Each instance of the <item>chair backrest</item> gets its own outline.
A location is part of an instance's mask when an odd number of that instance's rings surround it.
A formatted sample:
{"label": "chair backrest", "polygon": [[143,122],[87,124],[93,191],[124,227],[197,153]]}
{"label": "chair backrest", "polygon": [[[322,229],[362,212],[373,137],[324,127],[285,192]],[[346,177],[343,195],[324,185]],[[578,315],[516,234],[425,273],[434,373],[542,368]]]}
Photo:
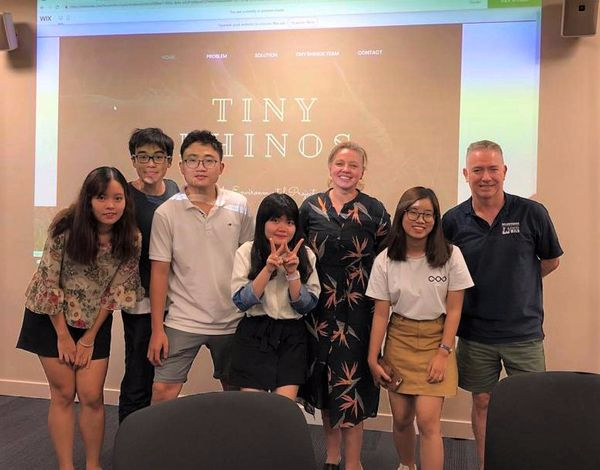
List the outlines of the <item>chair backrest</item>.
{"label": "chair backrest", "polygon": [[315,456],[308,427],[303,414],[294,402],[278,395],[261,392],[217,392],[184,397],[140,410],[127,417],[119,427],[116,437],[114,451],[114,470],[202,470],[275,469],[298,470],[316,470]]}
{"label": "chair backrest", "polygon": [[485,449],[485,470],[535,470],[539,469],[550,470],[600,470],[600,375],[574,372],[542,372],[515,375],[502,380],[493,390],[488,410]]}

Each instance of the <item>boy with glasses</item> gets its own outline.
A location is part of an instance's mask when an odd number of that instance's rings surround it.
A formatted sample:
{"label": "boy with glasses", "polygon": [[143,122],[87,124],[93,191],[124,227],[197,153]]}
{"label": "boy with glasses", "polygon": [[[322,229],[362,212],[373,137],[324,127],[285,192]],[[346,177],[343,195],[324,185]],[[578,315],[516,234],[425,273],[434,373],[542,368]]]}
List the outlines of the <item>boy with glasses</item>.
{"label": "boy with glasses", "polygon": [[[219,379],[224,390],[230,389],[227,383],[231,344],[238,323],[242,316],[231,300],[230,284],[235,252],[240,245],[253,238],[254,223],[249,211],[246,198],[240,194],[217,187],[217,182],[224,169],[222,144],[209,131],[194,131],[187,135],[181,146],[180,170],[186,182],[185,190],[169,200],[158,209],[153,222],[150,247],[152,270],[150,293],[152,312],[152,335],[147,357],[156,367],[152,399],[153,403],[176,398],[187,380],[188,373],[199,350],[204,345],[210,350],[214,367],[214,378]],[[169,313],[164,322],[162,314],[168,296],[170,302]]]}
{"label": "boy with glasses", "polygon": [[142,251],[139,264],[141,281],[145,291],[145,297],[134,309],[122,312],[125,343],[125,370],[120,389],[119,406],[119,421],[122,422],[129,414],[150,404],[154,374],[154,368],[146,356],[151,334],[150,303],[149,297],[150,285],[150,271],[149,248],[151,226],[154,213],[161,204],[180,191],[174,181],[165,178],[167,170],[171,165],[174,144],[172,139],[159,128],[134,129],[129,141],[129,151],[133,165],[139,177],[129,183],[131,193],[134,199],[137,223],[142,235]]}

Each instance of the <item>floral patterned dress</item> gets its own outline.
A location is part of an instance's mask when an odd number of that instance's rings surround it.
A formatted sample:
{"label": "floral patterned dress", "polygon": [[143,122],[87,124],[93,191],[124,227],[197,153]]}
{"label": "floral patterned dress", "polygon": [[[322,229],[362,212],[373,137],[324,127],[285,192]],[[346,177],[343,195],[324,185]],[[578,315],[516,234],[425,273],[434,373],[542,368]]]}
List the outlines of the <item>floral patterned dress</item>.
{"label": "floral patterned dress", "polygon": [[321,285],[321,294],[317,308],[306,318],[309,335],[309,379],[301,389],[299,395],[308,412],[313,412],[315,407],[328,410],[332,427],[352,427],[367,418],[376,416],[379,402],[379,388],[374,385],[367,362],[368,346],[373,313],[373,302],[365,294],[371,269],[375,256],[383,248],[382,243],[390,227],[390,217],[381,202],[361,192],[352,200],[344,205],[339,215],[331,203],[329,192],[316,194],[306,199],[300,209],[300,223],[309,244],[317,256],[317,268]]}

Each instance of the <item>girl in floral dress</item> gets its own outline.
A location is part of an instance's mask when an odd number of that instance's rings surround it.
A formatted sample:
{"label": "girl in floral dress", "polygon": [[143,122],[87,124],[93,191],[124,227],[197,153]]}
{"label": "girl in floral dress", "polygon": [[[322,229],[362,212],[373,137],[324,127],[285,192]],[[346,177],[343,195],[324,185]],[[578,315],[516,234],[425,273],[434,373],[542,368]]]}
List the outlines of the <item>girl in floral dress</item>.
{"label": "girl in floral dress", "polygon": [[100,454],[104,431],[103,388],[108,365],[112,318],[111,311],[125,307],[134,307],[137,300],[141,300],[143,292],[140,286],[138,263],[141,247],[141,236],[136,227],[132,201],[125,178],[116,168],[101,167],[92,171],[85,180],[75,203],[57,215],[51,225],[40,263],[27,289],[24,319],[17,347],[38,355],[48,381],[51,395],[48,424],[60,470],[73,470],[74,402],[76,394],[80,402],[79,424],[86,451],[86,470],[100,469]]}
{"label": "girl in floral dress", "polygon": [[367,156],[363,148],[353,142],[345,142],[333,147],[328,160],[331,187],[328,191],[316,194],[306,199],[300,209],[300,224],[309,244],[317,256],[317,268],[321,286],[320,300],[316,308],[307,318],[309,333],[309,379],[299,394],[308,411],[318,408],[322,411],[327,453],[325,469],[338,469],[343,445],[346,470],[359,470],[364,419],[376,416],[379,402],[379,389],[374,385],[367,363],[368,347],[373,310],[373,301],[364,295],[374,257],[380,250],[390,224],[390,218],[382,203],[360,191],[358,187],[367,163]]}

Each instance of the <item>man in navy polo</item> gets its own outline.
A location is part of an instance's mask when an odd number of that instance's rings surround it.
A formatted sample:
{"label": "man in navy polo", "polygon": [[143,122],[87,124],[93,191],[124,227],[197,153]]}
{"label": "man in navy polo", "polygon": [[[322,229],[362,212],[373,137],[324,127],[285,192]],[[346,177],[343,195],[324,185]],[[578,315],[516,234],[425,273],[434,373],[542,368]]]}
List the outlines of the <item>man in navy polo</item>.
{"label": "man in navy polo", "polygon": [[542,278],[559,267],[559,258],[563,253],[550,217],[544,206],[534,201],[505,193],[503,188],[507,170],[501,147],[492,141],[485,140],[472,143],[467,149],[466,164],[463,174],[470,187],[472,197],[447,212],[442,219],[444,233],[450,242],[460,247],[476,285],[465,292],[461,321],[458,331],[459,340],[457,351],[460,387],[471,392],[473,397],[472,422],[481,469],[483,468],[486,420],[490,393],[499,379],[502,365],[508,374],[545,370],[543,321]]}

